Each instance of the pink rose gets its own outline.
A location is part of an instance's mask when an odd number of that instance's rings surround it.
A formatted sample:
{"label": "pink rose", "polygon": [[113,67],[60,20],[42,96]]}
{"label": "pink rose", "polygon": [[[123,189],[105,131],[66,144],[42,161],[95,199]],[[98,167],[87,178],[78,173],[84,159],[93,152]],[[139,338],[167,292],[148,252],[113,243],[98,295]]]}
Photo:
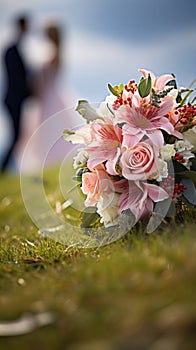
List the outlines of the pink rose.
{"label": "pink rose", "polygon": [[153,174],[157,172],[158,168],[157,160],[159,155],[158,149],[154,147],[150,140],[146,140],[138,143],[133,147],[129,148],[125,150],[121,157],[120,163],[122,170],[122,174],[126,179],[135,181],[136,180],[146,180]]}
{"label": "pink rose", "polygon": [[113,196],[114,188],[113,182],[105,170],[104,165],[99,165],[101,166],[98,166],[91,172],[84,173],[82,176],[82,186],[81,188],[83,193],[87,195],[87,197],[85,203],[86,206],[94,206],[100,200],[101,196],[102,198],[107,196],[109,201],[112,199],[108,197]]}

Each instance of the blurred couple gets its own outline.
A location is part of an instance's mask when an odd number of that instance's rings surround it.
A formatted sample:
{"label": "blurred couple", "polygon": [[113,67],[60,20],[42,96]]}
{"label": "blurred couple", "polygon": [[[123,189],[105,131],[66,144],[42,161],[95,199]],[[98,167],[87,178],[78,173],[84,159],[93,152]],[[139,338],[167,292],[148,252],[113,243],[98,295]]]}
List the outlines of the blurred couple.
{"label": "blurred couple", "polygon": [[[1,166],[1,173],[9,169],[11,161],[15,159],[19,169],[25,146],[33,132],[48,118],[52,115],[66,108],[64,100],[60,94],[56,83],[61,64],[61,32],[58,24],[51,22],[46,23],[40,36],[44,34],[45,40],[50,48],[43,54],[41,46],[36,48],[26,47],[25,38],[29,30],[29,18],[26,16],[21,16],[16,19],[15,26],[16,37],[12,44],[6,48],[3,55],[3,59],[5,78],[5,86],[3,100],[6,114],[9,120],[11,135],[10,143],[6,152],[5,152]],[[45,128],[44,135],[39,135],[40,139],[32,144],[32,153],[31,158],[26,166],[30,169],[34,167],[33,162],[39,164],[39,157],[42,151],[42,144],[44,140],[53,130],[48,130]],[[33,63],[34,51],[39,51],[43,61]],[[60,161],[60,151],[49,161],[52,163]],[[64,129],[67,127],[66,120],[63,120]],[[28,57],[31,57],[31,62],[28,62]]]}

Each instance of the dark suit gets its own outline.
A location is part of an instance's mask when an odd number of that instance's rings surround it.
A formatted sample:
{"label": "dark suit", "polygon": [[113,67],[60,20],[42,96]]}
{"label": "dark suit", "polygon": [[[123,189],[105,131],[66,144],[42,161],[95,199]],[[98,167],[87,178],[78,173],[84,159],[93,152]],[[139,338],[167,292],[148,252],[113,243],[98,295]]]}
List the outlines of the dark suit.
{"label": "dark suit", "polygon": [[21,122],[21,111],[22,105],[24,101],[30,94],[30,90],[28,80],[28,73],[27,68],[24,63],[20,55],[17,44],[14,44],[6,50],[3,58],[5,67],[6,83],[6,89],[4,99],[4,103],[7,109],[10,122],[12,129],[13,137],[8,150],[3,160],[2,165],[2,171],[5,170],[12,155],[17,142],[20,136]]}

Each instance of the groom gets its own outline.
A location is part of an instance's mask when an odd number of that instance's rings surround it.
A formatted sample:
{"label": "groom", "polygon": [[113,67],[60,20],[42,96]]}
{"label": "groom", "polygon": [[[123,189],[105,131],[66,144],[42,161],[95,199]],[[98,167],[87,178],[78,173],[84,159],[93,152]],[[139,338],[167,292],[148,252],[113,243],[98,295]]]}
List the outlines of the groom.
{"label": "groom", "polygon": [[28,21],[26,17],[19,17],[16,22],[17,38],[15,42],[9,47],[6,50],[3,57],[5,72],[6,84],[7,84],[5,93],[3,101],[7,110],[11,128],[12,135],[12,139],[9,147],[4,157],[2,162],[1,171],[3,172],[7,169],[9,161],[11,160],[16,145],[19,139],[21,130],[21,112],[23,104],[26,98],[30,96],[30,89],[28,75],[28,70],[22,58],[20,51],[20,47],[23,39],[28,30]]}

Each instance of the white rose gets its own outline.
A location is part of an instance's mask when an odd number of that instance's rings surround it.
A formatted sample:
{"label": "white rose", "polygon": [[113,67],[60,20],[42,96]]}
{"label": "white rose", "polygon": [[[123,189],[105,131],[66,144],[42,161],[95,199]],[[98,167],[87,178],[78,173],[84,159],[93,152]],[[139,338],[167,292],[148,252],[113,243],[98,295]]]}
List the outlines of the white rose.
{"label": "white rose", "polygon": [[97,212],[101,217],[100,223],[101,222],[102,224],[103,222],[105,227],[109,227],[114,225],[118,223],[118,216],[119,218],[118,211],[118,204],[120,195],[116,193],[113,193],[113,197],[111,201],[109,201],[109,206],[107,207],[105,207],[105,201],[100,200],[97,205]]}
{"label": "white rose", "polygon": [[167,144],[163,146],[160,151],[161,159],[165,161],[171,160],[172,156],[176,155],[175,154],[174,144]]}
{"label": "white rose", "polygon": [[86,167],[89,155],[87,154],[89,153],[84,150],[80,150],[78,154],[74,158],[73,168],[76,169]]}
{"label": "white rose", "polygon": [[193,147],[192,146],[192,151],[195,152],[196,150],[196,126],[193,126],[192,128],[184,132],[183,135],[185,140],[190,142]]}
{"label": "white rose", "polygon": [[162,181],[162,178],[166,178],[168,175],[168,170],[167,163],[161,159],[158,159],[158,167],[157,172],[151,175],[149,179],[151,180],[153,179],[158,181],[158,182]]}

